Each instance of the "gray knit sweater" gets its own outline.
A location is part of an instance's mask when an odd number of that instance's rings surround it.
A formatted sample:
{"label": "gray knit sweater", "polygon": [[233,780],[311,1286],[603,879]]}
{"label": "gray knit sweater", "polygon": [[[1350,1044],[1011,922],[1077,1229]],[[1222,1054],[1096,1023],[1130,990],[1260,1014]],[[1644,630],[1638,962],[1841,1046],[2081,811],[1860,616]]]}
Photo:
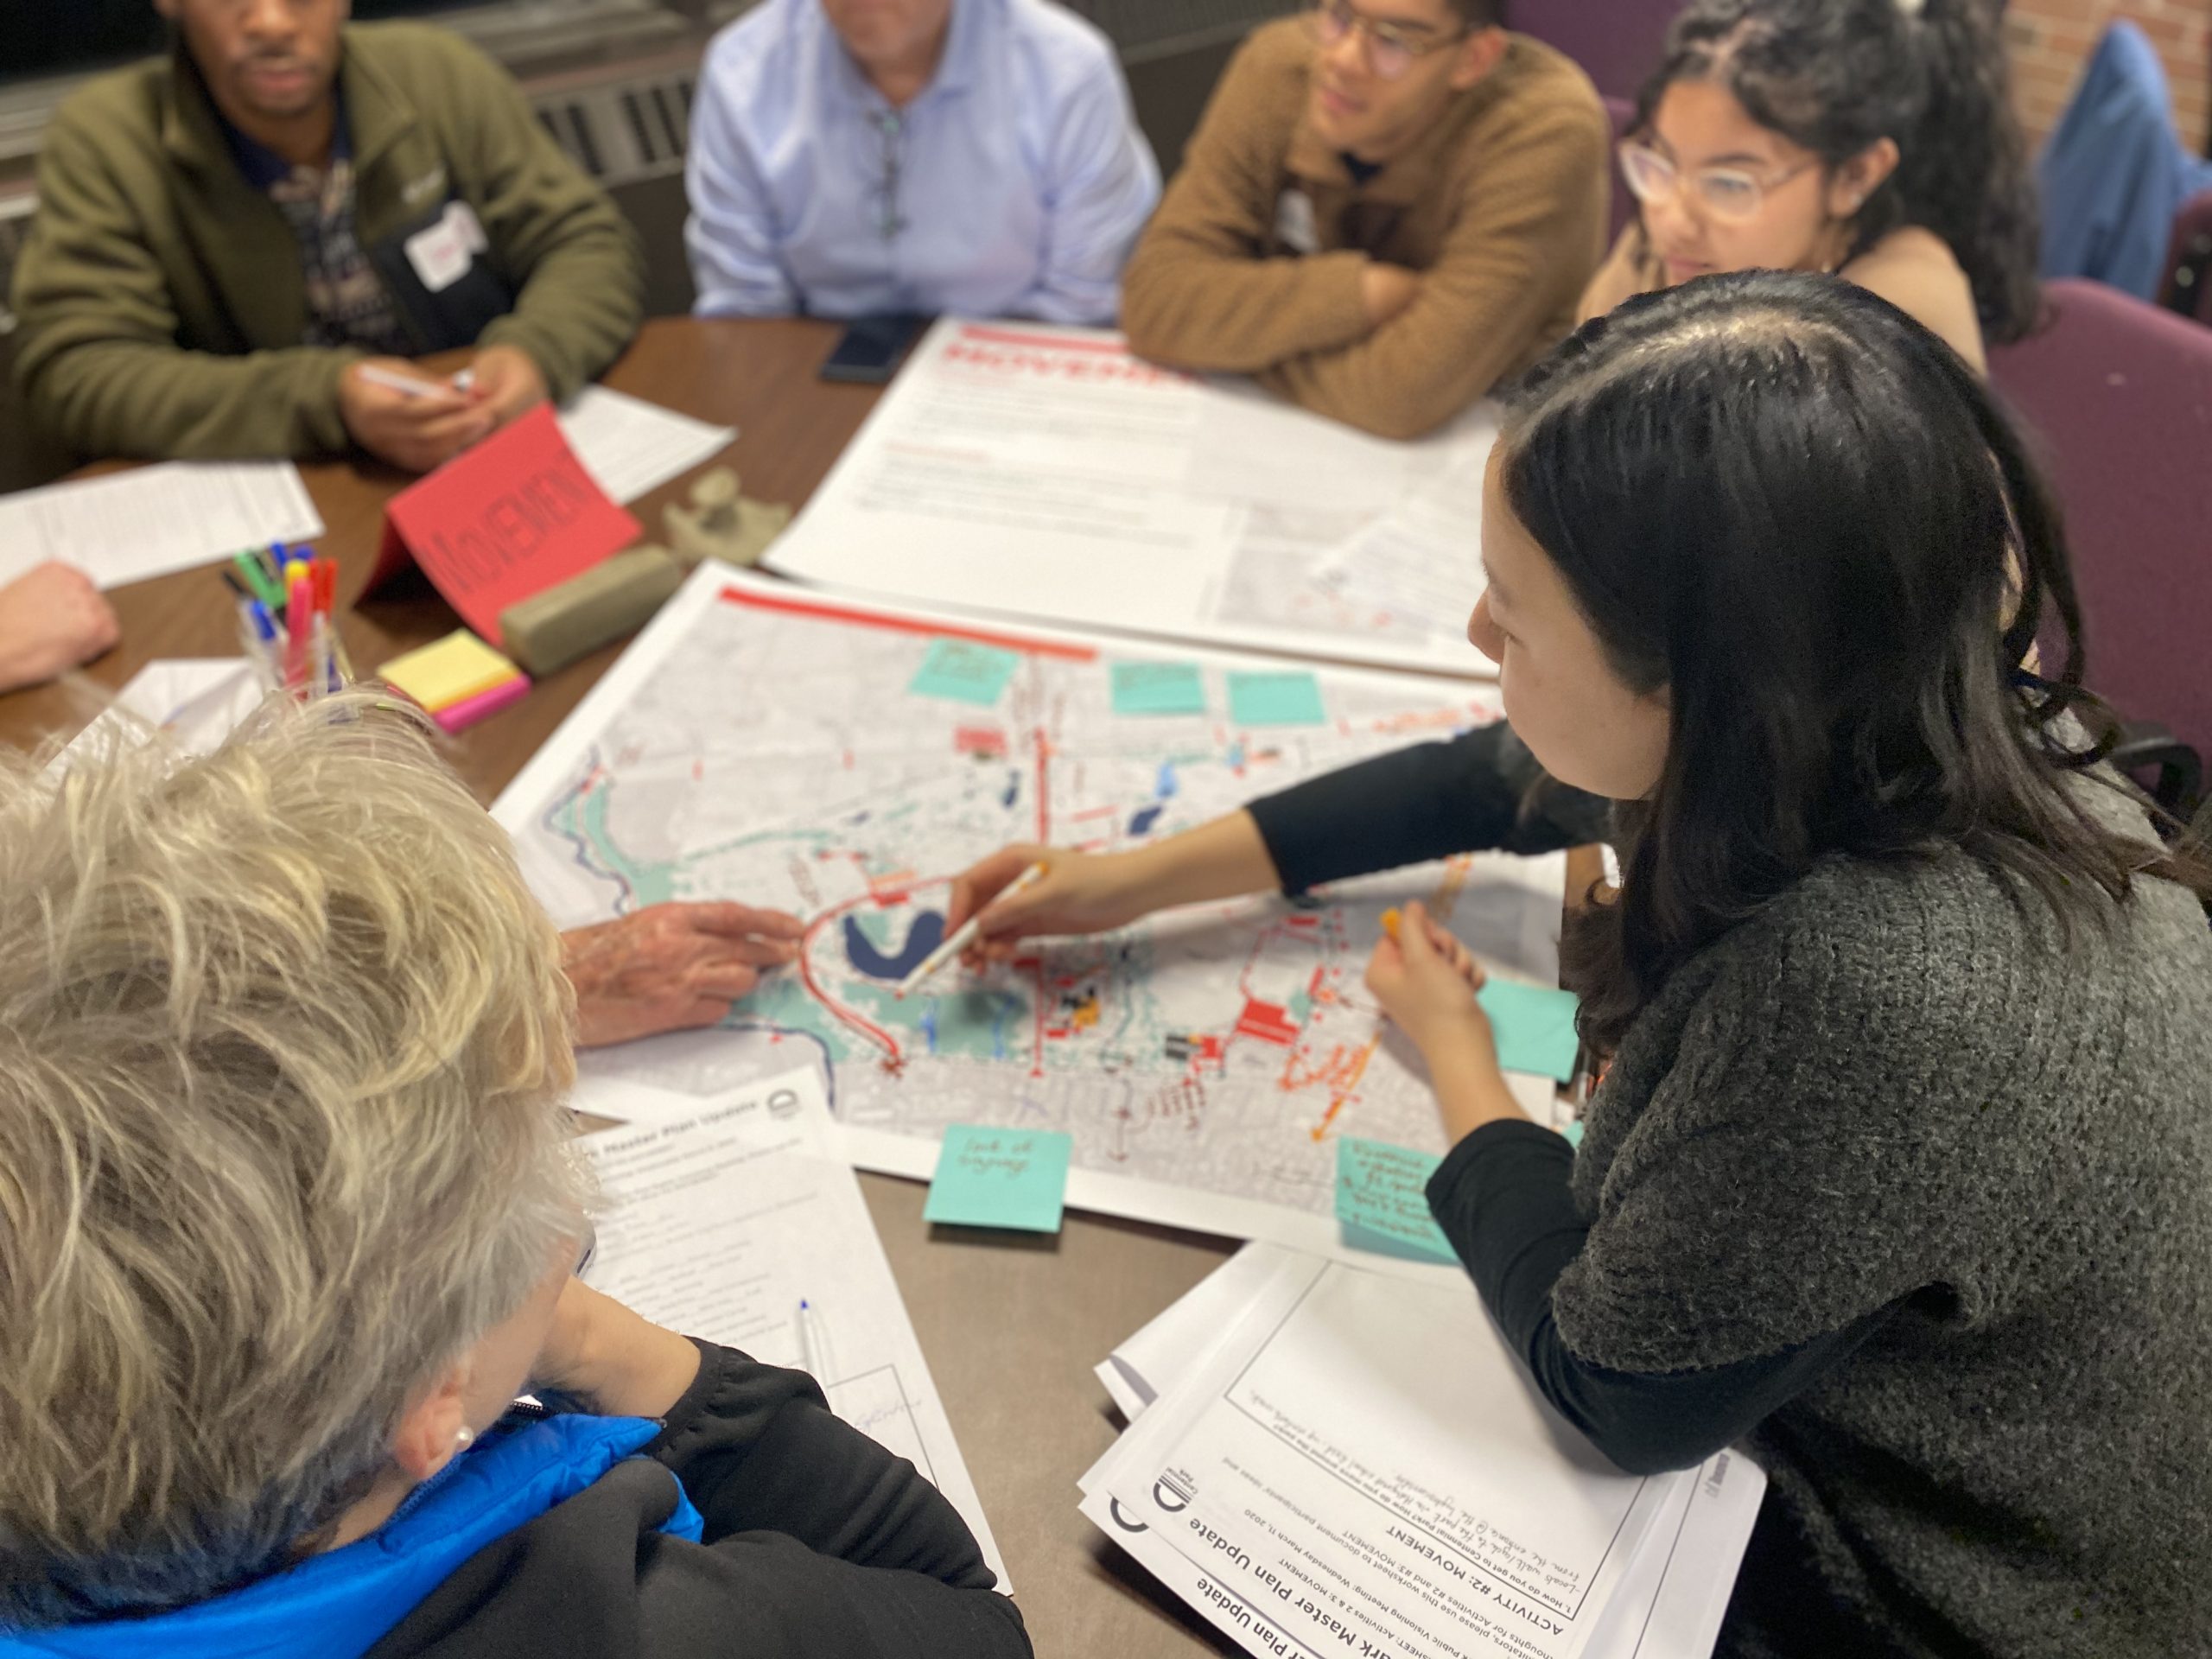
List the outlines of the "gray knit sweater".
{"label": "gray knit sweater", "polygon": [[[1834,861],[1679,970],[1630,1032],[1590,1109],[1573,1192],[1592,1230],[1554,1290],[1558,1331],[1571,1351],[1592,1363],[1638,1372],[1689,1370],[1772,1353],[1918,1293],[1855,1357],[1763,1422],[1748,1447],[1772,1482],[1761,1538],[1780,1537],[1801,1573],[1898,1655],[2097,1656],[2101,1659],[2212,1654],[2212,934],[2194,899],[2170,882],[2142,881],[2112,923],[2064,939],[2046,906],[1959,855],[1908,868]],[[1722,1647],[1742,1656],[1834,1652],[1747,1579]]]}

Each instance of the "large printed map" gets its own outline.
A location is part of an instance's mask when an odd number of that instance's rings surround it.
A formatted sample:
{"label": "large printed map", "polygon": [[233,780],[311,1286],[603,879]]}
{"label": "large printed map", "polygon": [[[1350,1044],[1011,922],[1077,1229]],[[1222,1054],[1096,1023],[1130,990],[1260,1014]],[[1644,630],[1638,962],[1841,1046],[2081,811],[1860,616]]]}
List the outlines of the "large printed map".
{"label": "large printed map", "polygon": [[976,1122],[1066,1129],[1076,1138],[1070,1202],[1218,1230],[1312,1242],[1311,1229],[1273,1224],[1330,1211],[1335,1137],[1344,1133],[1435,1148],[1440,1133],[1417,1061],[1389,1034],[1359,982],[1383,906],[1417,895],[1448,908],[1461,935],[1510,974],[1553,982],[1562,875],[1555,861],[1479,856],[1348,884],[1296,906],[1273,896],[1171,914],[1101,938],[1044,944],[980,977],[949,967],[904,1001],[893,988],[943,937],[950,877],[983,854],[1015,839],[1113,849],[1196,824],[1262,794],[1367,755],[1496,718],[1491,688],[1004,627],[817,594],[709,566],[671,605],[499,802],[529,881],[565,925],[671,899],[727,898],[793,911],[810,922],[801,960],[737,1007],[723,1027],[585,1057],[589,1068],[699,1094],[816,1059],[857,1161],[926,1175],[944,1125]]}

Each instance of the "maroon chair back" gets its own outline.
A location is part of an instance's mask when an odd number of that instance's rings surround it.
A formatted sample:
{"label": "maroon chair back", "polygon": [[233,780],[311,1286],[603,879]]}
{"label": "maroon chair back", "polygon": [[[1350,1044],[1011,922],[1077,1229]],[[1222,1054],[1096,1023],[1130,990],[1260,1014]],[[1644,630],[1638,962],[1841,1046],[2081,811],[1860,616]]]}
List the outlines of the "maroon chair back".
{"label": "maroon chair back", "polygon": [[2046,321],[2029,338],[1990,352],[1991,381],[2041,443],[2063,506],[2083,610],[2088,683],[2126,719],[2158,721],[2212,760],[2212,331],[2097,283],[2067,279],[2045,285]]}
{"label": "maroon chair back", "polygon": [[2163,307],[2205,324],[2212,325],[2212,189],[2189,197],[2177,215],[2158,302]]}
{"label": "maroon chair back", "polygon": [[1632,99],[1641,84],[1660,64],[1666,30],[1684,0],[1526,0],[1508,9],[1510,27],[1561,50],[1583,67],[1602,95]]}

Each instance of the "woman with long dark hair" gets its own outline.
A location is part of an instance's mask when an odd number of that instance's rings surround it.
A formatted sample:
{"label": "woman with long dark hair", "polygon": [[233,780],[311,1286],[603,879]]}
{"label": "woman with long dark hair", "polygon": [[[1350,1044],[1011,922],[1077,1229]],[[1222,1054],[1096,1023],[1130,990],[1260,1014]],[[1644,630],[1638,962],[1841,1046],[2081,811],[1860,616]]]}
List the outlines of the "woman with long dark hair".
{"label": "woman with long dark hair", "polygon": [[1670,27],[1664,59],[1641,91],[1635,125],[1619,151],[1623,174],[1640,207],[1583,297],[1581,317],[1601,315],[1628,296],[1717,271],[1759,269],[1835,271],[1899,304],[1981,368],[1984,340],[2008,340],[2028,330],[2037,310],[2037,207],[2023,137],[2013,112],[1996,0],[1694,0]]}
{"label": "woman with long dark hair", "polygon": [[[1563,950],[1587,1041],[1611,1058],[1579,1150],[1522,1117],[1504,1085],[1469,957],[1417,909],[1370,962],[1369,986],[1427,1060],[1452,1149],[1428,1190],[1439,1221],[1541,1391],[1628,1470],[1682,1468],[1742,1442],[1770,1479],[1722,1646],[1732,1654],[2125,1655],[2194,1651],[2212,1614],[2212,952],[2203,872],[2161,842],[2142,803],[2085,740],[2076,605],[2057,512],[2018,438],[1959,356],[1889,302],[1833,276],[1763,272],[1708,278],[1630,302],[1566,342],[1512,403],[1485,481],[1484,593],[1469,633],[1499,664],[1508,715],[1551,776],[1624,805],[1630,847],[1618,896],[1580,915]],[[1494,836],[1453,820],[1428,746],[1339,772],[1155,847],[1105,858],[1047,852],[1047,877],[983,916],[992,938],[1105,927],[1167,903],[1409,862]],[[988,860],[963,881],[962,907],[987,900],[1038,849]],[[2069,644],[2049,681],[2016,667],[2046,622]]]}

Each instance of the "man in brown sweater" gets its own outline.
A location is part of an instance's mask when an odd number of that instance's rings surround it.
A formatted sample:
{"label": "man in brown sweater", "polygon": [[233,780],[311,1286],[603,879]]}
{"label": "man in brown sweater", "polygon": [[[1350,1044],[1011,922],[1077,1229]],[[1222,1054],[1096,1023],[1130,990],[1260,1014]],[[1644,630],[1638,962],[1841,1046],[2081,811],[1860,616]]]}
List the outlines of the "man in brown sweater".
{"label": "man in brown sweater", "polygon": [[1124,273],[1122,324],[1137,353],[1180,369],[1248,373],[1301,405],[1382,435],[1410,439],[1443,424],[1503,378],[1525,367],[1573,327],[1578,297],[1602,256],[1608,200],[1609,120],[1587,77],[1556,51],[1502,28],[1502,0],[1320,0],[1310,14],[1257,30],[1227,69],[1178,175]]}

